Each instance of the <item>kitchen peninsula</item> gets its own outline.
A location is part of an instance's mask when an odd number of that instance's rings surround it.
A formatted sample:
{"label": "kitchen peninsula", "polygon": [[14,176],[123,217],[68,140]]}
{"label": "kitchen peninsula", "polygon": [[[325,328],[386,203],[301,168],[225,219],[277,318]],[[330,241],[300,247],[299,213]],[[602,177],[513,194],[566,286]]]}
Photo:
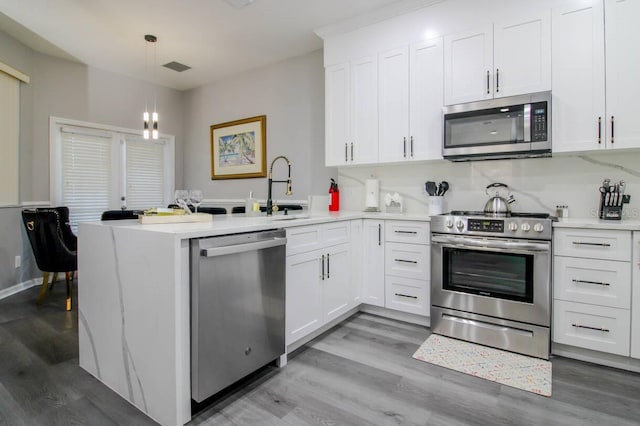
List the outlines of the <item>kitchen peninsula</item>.
{"label": "kitchen peninsula", "polygon": [[[190,283],[189,239],[272,229],[331,223],[364,218],[365,214],[358,212],[340,212],[335,214],[321,214],[285,220],[283,216],[246,218],[231,216],[215,216],[211,223],[196,223],[143,225],[133,220],[92,223],[81,223],[79,230],[79,275],[83,278],[78,292],[79,302],[79,365],[162,425],[181,425],[191,420],[190,353]],[[376,218],[428,221],[428,216],[386,215],[377,214]]]}

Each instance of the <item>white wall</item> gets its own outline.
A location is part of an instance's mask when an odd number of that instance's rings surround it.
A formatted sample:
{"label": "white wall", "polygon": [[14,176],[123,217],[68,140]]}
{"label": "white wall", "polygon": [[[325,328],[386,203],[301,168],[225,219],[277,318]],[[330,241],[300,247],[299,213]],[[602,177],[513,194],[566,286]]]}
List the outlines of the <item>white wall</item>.
{"label": "white wall", "polygon": [[[267,115],[267,170],[273,158],[284,154],[292,163],[293,196],[284,197],[285,187],[281,184],[274,185],[274,198],[281,200],[306,200],[309,194],[325,194],[329,186],[329,178],[335,175],[335,170],[324,168],[324,74],[322,51],[317,51],[310,54],[287,60],[271,66],[241,74],[229,79],[191,90],[185,94],[185,159],[184,182],[186,188],[199,188],[203,190],[206,199],[242,199],[248,196],[249,191],[253,191],[256,198],[265,199],[267,195],[267,178],[211,180],[210,147],[210,125],[261,115]],[[278,162],[274,167],[274,179],[281,179],[287,176],[285,162]]]}
{"label": "white wall", "polygon": [[428,213],[427,196],[423,186],[427,180],[439,182],[446,179],[452,188],[444,197],[444,211],[455,210],[482,210],[489,197],[484,194],[486,186],[494,182],[501,182],[509,185],[517,202],[511,205],[513,212],[540,212],[555,214],[556,205],[568,205],[570,217],[588,218],[596,217],[599,197],[598,189],[603,179],[607,177],[614,181],[624,180],[627,184],[626,192],[632,195],[630,204],[624,206],[623,213],[626,218],[640,219],[640,152],[595,153],[584,155],[558,156],[550,158],[539,158],[452,163],[447,161],[408,165],[353,168],[340,168],[339,173],[339,182],[341,189],[341,208],[352,210],[364,210],[364,181],[373,175],[380,180],[380,206],[383,210],[384,194],[397,192],[404,197],[405,210],[412,213]]}

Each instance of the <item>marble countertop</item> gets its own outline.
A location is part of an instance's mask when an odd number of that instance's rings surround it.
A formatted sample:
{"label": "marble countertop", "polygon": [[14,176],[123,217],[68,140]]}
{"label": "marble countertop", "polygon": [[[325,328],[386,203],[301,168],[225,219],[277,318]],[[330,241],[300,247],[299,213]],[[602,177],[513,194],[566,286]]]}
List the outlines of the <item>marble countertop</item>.
{"label": "marble countertop", "polygon": [[640,220],[634,219],[624,219],[619,221],[615,220],[603,220],[595,218],[559,218],[558,221],[553,223],[553,228],[583,228],[594,229],[617,230],[640,231]]}
{"label": "marble countertop", "polygon": [[284,219],[283,215],[247,217],[242,214],[232,215],[214,215],[211,222],[201,223],[140,224],[137,220],[122,220],[84,223],[80,225],[106,226],[131,229],[169,234],[173,234],[181,239],[197,238],[243,232],[254,232],[269,229],[320,224],[336,221],[360,219],[430,221],[430,216],[422,214],[401,214],[366,212],[347,211],[338,212],[318,212],[291,214],[287,216],[293,219]]}

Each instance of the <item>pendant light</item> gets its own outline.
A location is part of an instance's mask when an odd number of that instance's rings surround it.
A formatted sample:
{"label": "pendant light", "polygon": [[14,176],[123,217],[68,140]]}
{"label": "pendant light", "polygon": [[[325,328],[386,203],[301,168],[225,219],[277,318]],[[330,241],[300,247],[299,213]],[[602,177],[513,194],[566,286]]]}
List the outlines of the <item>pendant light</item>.
{"label": "pendant light", "polygon": [[[151,119],[151,139],[158,139],[159,134],[158,131],[158,115],[156,105],[157,95],[154,87],[154,108],[151,117],[148,110],[147,103],[145,100],[145,110],[143,114],[143,135],[144,139],[150,139],[150,117]],[[155,85],[156,52],[156,47],[157,37],[153,35],[148,34],[144,36],[146,44],[145,45],[145,68],[148,73],[148,59],[149,43],[153,43],[153,61],[152,80]]]}

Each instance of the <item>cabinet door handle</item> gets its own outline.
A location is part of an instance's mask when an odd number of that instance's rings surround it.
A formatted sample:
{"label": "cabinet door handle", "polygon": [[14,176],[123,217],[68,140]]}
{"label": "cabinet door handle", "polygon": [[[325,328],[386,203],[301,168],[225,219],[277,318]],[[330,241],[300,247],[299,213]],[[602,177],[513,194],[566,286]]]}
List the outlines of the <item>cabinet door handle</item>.
{"label": "cabinet door handle", "polygon": [[408,298],[414,299],[418,299],[418,297],[416,296],[408,295],[400,293],[395,293],[395,296],[403,297]]}
{"label": "cabinet door handle", "polygon": [[381,224],[378,224],[378,245],[381,246]]}
{"label": "cabinet door handle", "polygon": [[345,143],[345,162],[348,162],[348,143]]}
{"label": "cabinet door handle", "polygon": [[330,256],[328,252],[326,256],[327,264],[327,271],[326,278],[329,279],[330,277]]}
{"label": "cabinet door handle", "polygon": [[487,70],[486,80],[487,86],[487,94],[490,94],[490,72],[491,71]]}
{"label": "cabinet door handle", "polygon": [[354,161],[354,144],[352,141],[351,144],[350,148],[351,154],[351,161]]}
{"label": "cabinet door handle", "polygon": [[324,280],[325,278],[325,257],[326,256],[322,255],[321,260],[321,272],[322,270],[321,279]]}
{"label": "cabinet door handle", "polygon": [[590,281],[586,280],[572,279],[572,282],[577,283],[589,284],[605,286],[610,286],[610,284],[605,282],[600,282]]}
{"label": "cabinet door handle", "polygon": [[572,244],[577,245],[597,246],[605,247],[609,247],[612,245],[608,243],[597,243],[581,242],[573,241]]}
{"label": "cabinet door handle", "polygon": [[417,232],[415,231],[410,231],[398,230],[394,230],[395,233],[408,234],[417,234]]}
{"label": "cabinet door handle", "polygon": [[496,92],[499,92],[499,70],[500,69],[496,68]]}
{"label": "cabinet door handle", "polygon": [[413,136],[410,136],[410,157],[413,158],[414,154],[414,153]]}
{"label": "cabinet door handle", "polygon": [[598,144],[601,144],[601,135],[602,125],[601,120],[602,122],[602,118],[600,115],[598,118],[598,134],[597,141],[598,139]]}
{"label": "cabinet door handle", "polygon": [[405,159],[407,156],[407,150],[406,137],[403,137],[403,155]]}
{"label": "cabinet door handle", "polygon": [[402,259],[394,259],[394,261],[398,262],[409,263],[416,264],[419,262],[415,261]]}
{"label": "cabinet door handle", "polygon": [[614,141],[614,117],[612,114],[611,119],[611,142],[613,145]]}
{"label": "cabinet door handle", "polygon": [[573,327],[579,328],[592,330],[605,332],[609,334],[610,330],[605,328],[599,327],[594,327],[577,324],[573,323],[572,326]]}

